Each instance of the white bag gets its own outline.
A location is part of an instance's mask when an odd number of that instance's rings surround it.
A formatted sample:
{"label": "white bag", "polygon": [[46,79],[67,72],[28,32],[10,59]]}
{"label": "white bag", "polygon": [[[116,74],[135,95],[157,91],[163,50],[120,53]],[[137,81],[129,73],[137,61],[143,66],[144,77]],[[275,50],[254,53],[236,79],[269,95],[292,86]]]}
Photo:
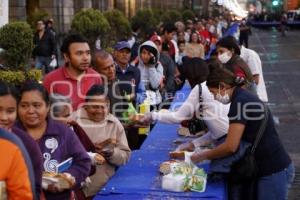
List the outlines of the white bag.
{"label": "white bag", "polygon": [[150,105],[157,105],[161,103],[162,102],[162,98],[159,92],[157,92],[150,90],[146,90],[146,97],[145,101],[148,102],[149,102]]}
{"label": "white bag", "polygon": [[49,65],[49,67],[54,68],[57,66],[57,59],[55,58],[53,59],[52,59]]}

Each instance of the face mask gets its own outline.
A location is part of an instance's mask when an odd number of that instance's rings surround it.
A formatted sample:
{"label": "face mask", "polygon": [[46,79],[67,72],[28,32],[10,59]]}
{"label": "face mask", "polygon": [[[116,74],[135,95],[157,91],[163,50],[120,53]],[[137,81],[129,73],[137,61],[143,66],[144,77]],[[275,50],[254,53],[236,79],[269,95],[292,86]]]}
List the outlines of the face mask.
{"label": "face mask", "polygon": [[215,99],[223,104],[229,104],[230,102],[230,98],[228,94],[227,94],[225,90],[225,94],[223,97],[220,93],[220,86],[219,88],[219,92],[216,96]]}
{"label": "face mask", "polygon": [[224,52],[224,53],[219,55],[218,57],[219,61],[223,64],[227,63],[231,58],[232,56],[230,52]]}

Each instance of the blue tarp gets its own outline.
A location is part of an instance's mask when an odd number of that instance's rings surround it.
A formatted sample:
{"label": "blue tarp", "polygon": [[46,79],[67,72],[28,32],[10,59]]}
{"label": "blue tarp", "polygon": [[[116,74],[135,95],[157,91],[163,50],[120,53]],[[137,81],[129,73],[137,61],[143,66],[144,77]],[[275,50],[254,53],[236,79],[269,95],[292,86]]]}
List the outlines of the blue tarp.
{"label": "blue tarp", "polygon": [[[173,142],[174,140],[179,138],[176,131],[178,125],[170,125],[157,123],[147,138],[140,150],[132,152],[131,158],[128,164],[119,168],[117,172],[101,191],[96,195],[95,200],[101,199],[127,199],[125,200],[134,199],[202,199],[214,199],[219,200],[227,198],[227,192],[225,183],[221,179],[217,182],[208,182],[206,191],[202,193],[192,192],[170,192],[161,189],[161,179],[162,177],[159,173],[159,167],[162,162],[169,159],[169,151],[174,150],[176,146]],[[185,100],[190,91],[190,87],[186,84],[181,91],[177,92],[173,105],[173,106]],[[209,166],[206,165],[201,165],[206,171]]]}

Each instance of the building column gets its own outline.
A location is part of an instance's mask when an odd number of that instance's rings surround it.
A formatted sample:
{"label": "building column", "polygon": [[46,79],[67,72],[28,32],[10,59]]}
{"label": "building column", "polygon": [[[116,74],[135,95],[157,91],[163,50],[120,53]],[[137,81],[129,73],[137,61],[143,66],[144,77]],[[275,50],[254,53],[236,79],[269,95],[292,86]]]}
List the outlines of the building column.
{"label": "building column", "polygon": [[109,0],[105,1],[107,2],[107,10],[110,10],[115,9],[115,0]]}
{"label": "building column", "polygon": [[9,22],[9,1],[7,0],[0,0],[0,27],[1,27]]}
{"label": "building column", "polygon": [[74,9],[75,13],[81,10],[82,9],[92,8],[92,0],[74,0]]}
{"label": "building column", "polygon": [[61,28],[62,32],[66,32],[70,30],[71,26],[71,21],[75,13],[74,8],[74,3],[76,3],[72,0],[55,0],[58,1],[60,4],[61,2],[60,9],[61,19],[61,23],[62,27]]}
{"label": "building column", "polygon": [[26,0],[9,0],[9,21],[18,20],[26,20]]}
{"label": "building column", "polygon": [[208,16],[209,14],[209,2],[211,2],[207,0],[203,0],[201,1],[202,7],[202,13],[204,16]]}

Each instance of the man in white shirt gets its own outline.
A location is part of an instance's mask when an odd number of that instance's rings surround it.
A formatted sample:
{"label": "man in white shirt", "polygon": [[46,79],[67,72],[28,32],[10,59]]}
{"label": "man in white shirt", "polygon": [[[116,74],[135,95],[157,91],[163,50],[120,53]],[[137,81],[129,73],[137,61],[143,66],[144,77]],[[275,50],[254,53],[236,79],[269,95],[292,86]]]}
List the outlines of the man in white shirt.
{"label": "man in white shirt", "polygon": [[241,53],[240,56],[248,65],[253,75],[253,78],[257,86],[257,93],[259,98],[264,102],[268,102],[268,97],[265,84],[263,75],[262,66],[261,60],[259,56],[254,50],[246,48],[247,47],[241,46],[240,45],[240,49]]}

